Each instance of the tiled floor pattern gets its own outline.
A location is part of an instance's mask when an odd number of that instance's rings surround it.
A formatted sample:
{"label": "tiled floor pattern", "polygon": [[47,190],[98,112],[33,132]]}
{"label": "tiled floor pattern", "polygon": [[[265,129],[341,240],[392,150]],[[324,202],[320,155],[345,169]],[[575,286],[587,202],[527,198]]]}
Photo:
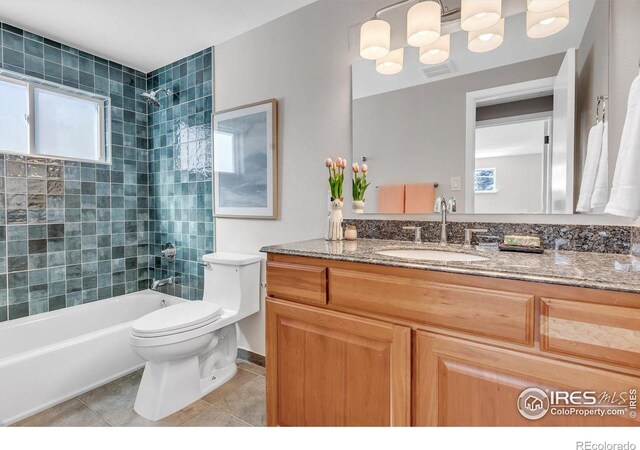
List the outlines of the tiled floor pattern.
{"label": "tiled floor pattern", "polygon": [[142,374],[142,369],[66,402],[39,413],[16,424],[16,426],[151,426],[207,426],[211,427],[226,426],[232,427],[245,426],[265,426],[265,368],[239,360],[237,373],[234,378],[216,390],[182,410],[158,422],[151,422],[138,415],[133,409],[138,387]]}

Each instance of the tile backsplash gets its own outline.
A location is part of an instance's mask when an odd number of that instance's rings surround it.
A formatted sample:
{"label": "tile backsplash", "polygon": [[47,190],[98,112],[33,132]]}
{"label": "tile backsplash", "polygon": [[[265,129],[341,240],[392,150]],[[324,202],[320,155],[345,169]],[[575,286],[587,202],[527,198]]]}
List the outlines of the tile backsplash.
{"label": "tile backsplash", "polygon": [[[501,239],[508,234],[540,236],[543,248],[588,252],[628,254],[632,251],[633,241],[639,236],[638,227],[628,226],[527,224],[524,223],[449,222],[449,242],[460,244],[464,243],[464,229],[488,229],[486,235],[495,236]],[[412,241],[414,233],[402,229],[406,226],[419,226],[423,228],[422,237],[425,242],[439,242],[440,236],[440,221],[408,221],[347,219],[344,224],[356,226],[359,238],[402,240]],[[479,237],[475,234],[474,241]]]}
{"label": "tile backsplash", "polygon": [[[212,108],[212,50],[207,49],[147,74],[0,22],[0,68],[110,97],[112,110],[111,164],[82,163],[48,158],[0,154],[0,322],[146,289],[154,277],[177,276],[179,283],[172,293],[190,299],[202,298],[203,272],[197,262],[200,255],[213,250],[210,123]],[[169,86],[177,94],[167,99],[160,97],[161,108],[149,107],[139,97],[144,90]],[[173,241],[179,249],[176,263],[167,264],[157,257],[164,242]]]}

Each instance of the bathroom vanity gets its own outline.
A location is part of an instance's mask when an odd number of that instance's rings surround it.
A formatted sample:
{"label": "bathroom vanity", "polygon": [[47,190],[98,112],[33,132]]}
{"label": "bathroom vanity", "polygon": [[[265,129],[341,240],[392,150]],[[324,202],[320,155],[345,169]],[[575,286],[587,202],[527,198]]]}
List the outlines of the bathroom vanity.
{"label": "bathroom vanity", "polygon": [[[442,250],[431,244],[414,245],[399,241],[365,240],[348,243],[317,240],[263,248],[267,254],[267,422],[274,426],[638,426],[634,398],[640,385],[640,270],[629,255],[547,251],[544,255],[525,255],[448,246],[445,250],[485,258],[481,261],[447,261],[406,259],[390,256],[388,250]],[[553,399],[545,416],[537,420],[526,419],[517,408],[520,393],[533,386],[545,391],[579,392],[565,402]],[[566,413],[564,406],[587,407],[589,395],[583,396],[584,391],[594,391],[606,409],[626,408],[623,415],[584,416]]]}

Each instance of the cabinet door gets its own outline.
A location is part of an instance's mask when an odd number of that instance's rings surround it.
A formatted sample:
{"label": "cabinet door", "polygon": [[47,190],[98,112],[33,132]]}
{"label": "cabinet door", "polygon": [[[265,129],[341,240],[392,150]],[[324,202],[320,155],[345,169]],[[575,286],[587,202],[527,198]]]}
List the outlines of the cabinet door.
{"label": "cabinet door", "polygon": [[409,328],[272,299],[267,299],[267,424],[273,426],[408,426],[410,422],[410,396],[411,336]]}
{"label": "cabinet door", "polygon": [[[572,391],[595,391],[597,396],[604,392],[617,404],[626,397],[625,405],[629,406],[629,391],[633,402],[633,392],[640,387],[640,378],[588,367],[435,335],[418,331],[415,342],[414,412],[414,424],[419,426],[640,426],[631,409],[627,409],[623,416],[582,416],[575,413],[564,415],[552,414],[550,407],[545,415],[536,420],[526,419],[518,410],[518,400],[525,389],[536,387],[547,393],[557,390]],[[540,405],[541,412],[554,402],[548,402]],[[581,405],[573,405],[578,409],[582,409]],[[522,401],[528,401],[525,394]],[[562,407],[563,412],[569,411]]]}

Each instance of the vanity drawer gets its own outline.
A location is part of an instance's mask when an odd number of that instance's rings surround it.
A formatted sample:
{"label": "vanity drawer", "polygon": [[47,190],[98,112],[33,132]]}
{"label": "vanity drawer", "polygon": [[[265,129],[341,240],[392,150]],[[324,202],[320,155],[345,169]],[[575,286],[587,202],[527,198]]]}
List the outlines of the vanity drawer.
{"label": "vanity drawer", "polygon": [[456,285],[398,276],[329,268],[329,304],[333,307],[353,312],[362,311],[390,316],[412,321],[528,345],[533,345],[534,315],[534,295]]}
{"label": "vanity drawer", "polygon": [[541,347],[543,351],[588,358],[599,361],[618,364],[640,368],[640,310],[633,308],[596,304],[549,298],[541,298]]}
{"label": "vanity drawer", "polygon": [[295,301],[315,305],[326,305],[327,301],[327,269],[324,267],[269,261],[267,263],[267,288],[268,296],[281,299]]}

